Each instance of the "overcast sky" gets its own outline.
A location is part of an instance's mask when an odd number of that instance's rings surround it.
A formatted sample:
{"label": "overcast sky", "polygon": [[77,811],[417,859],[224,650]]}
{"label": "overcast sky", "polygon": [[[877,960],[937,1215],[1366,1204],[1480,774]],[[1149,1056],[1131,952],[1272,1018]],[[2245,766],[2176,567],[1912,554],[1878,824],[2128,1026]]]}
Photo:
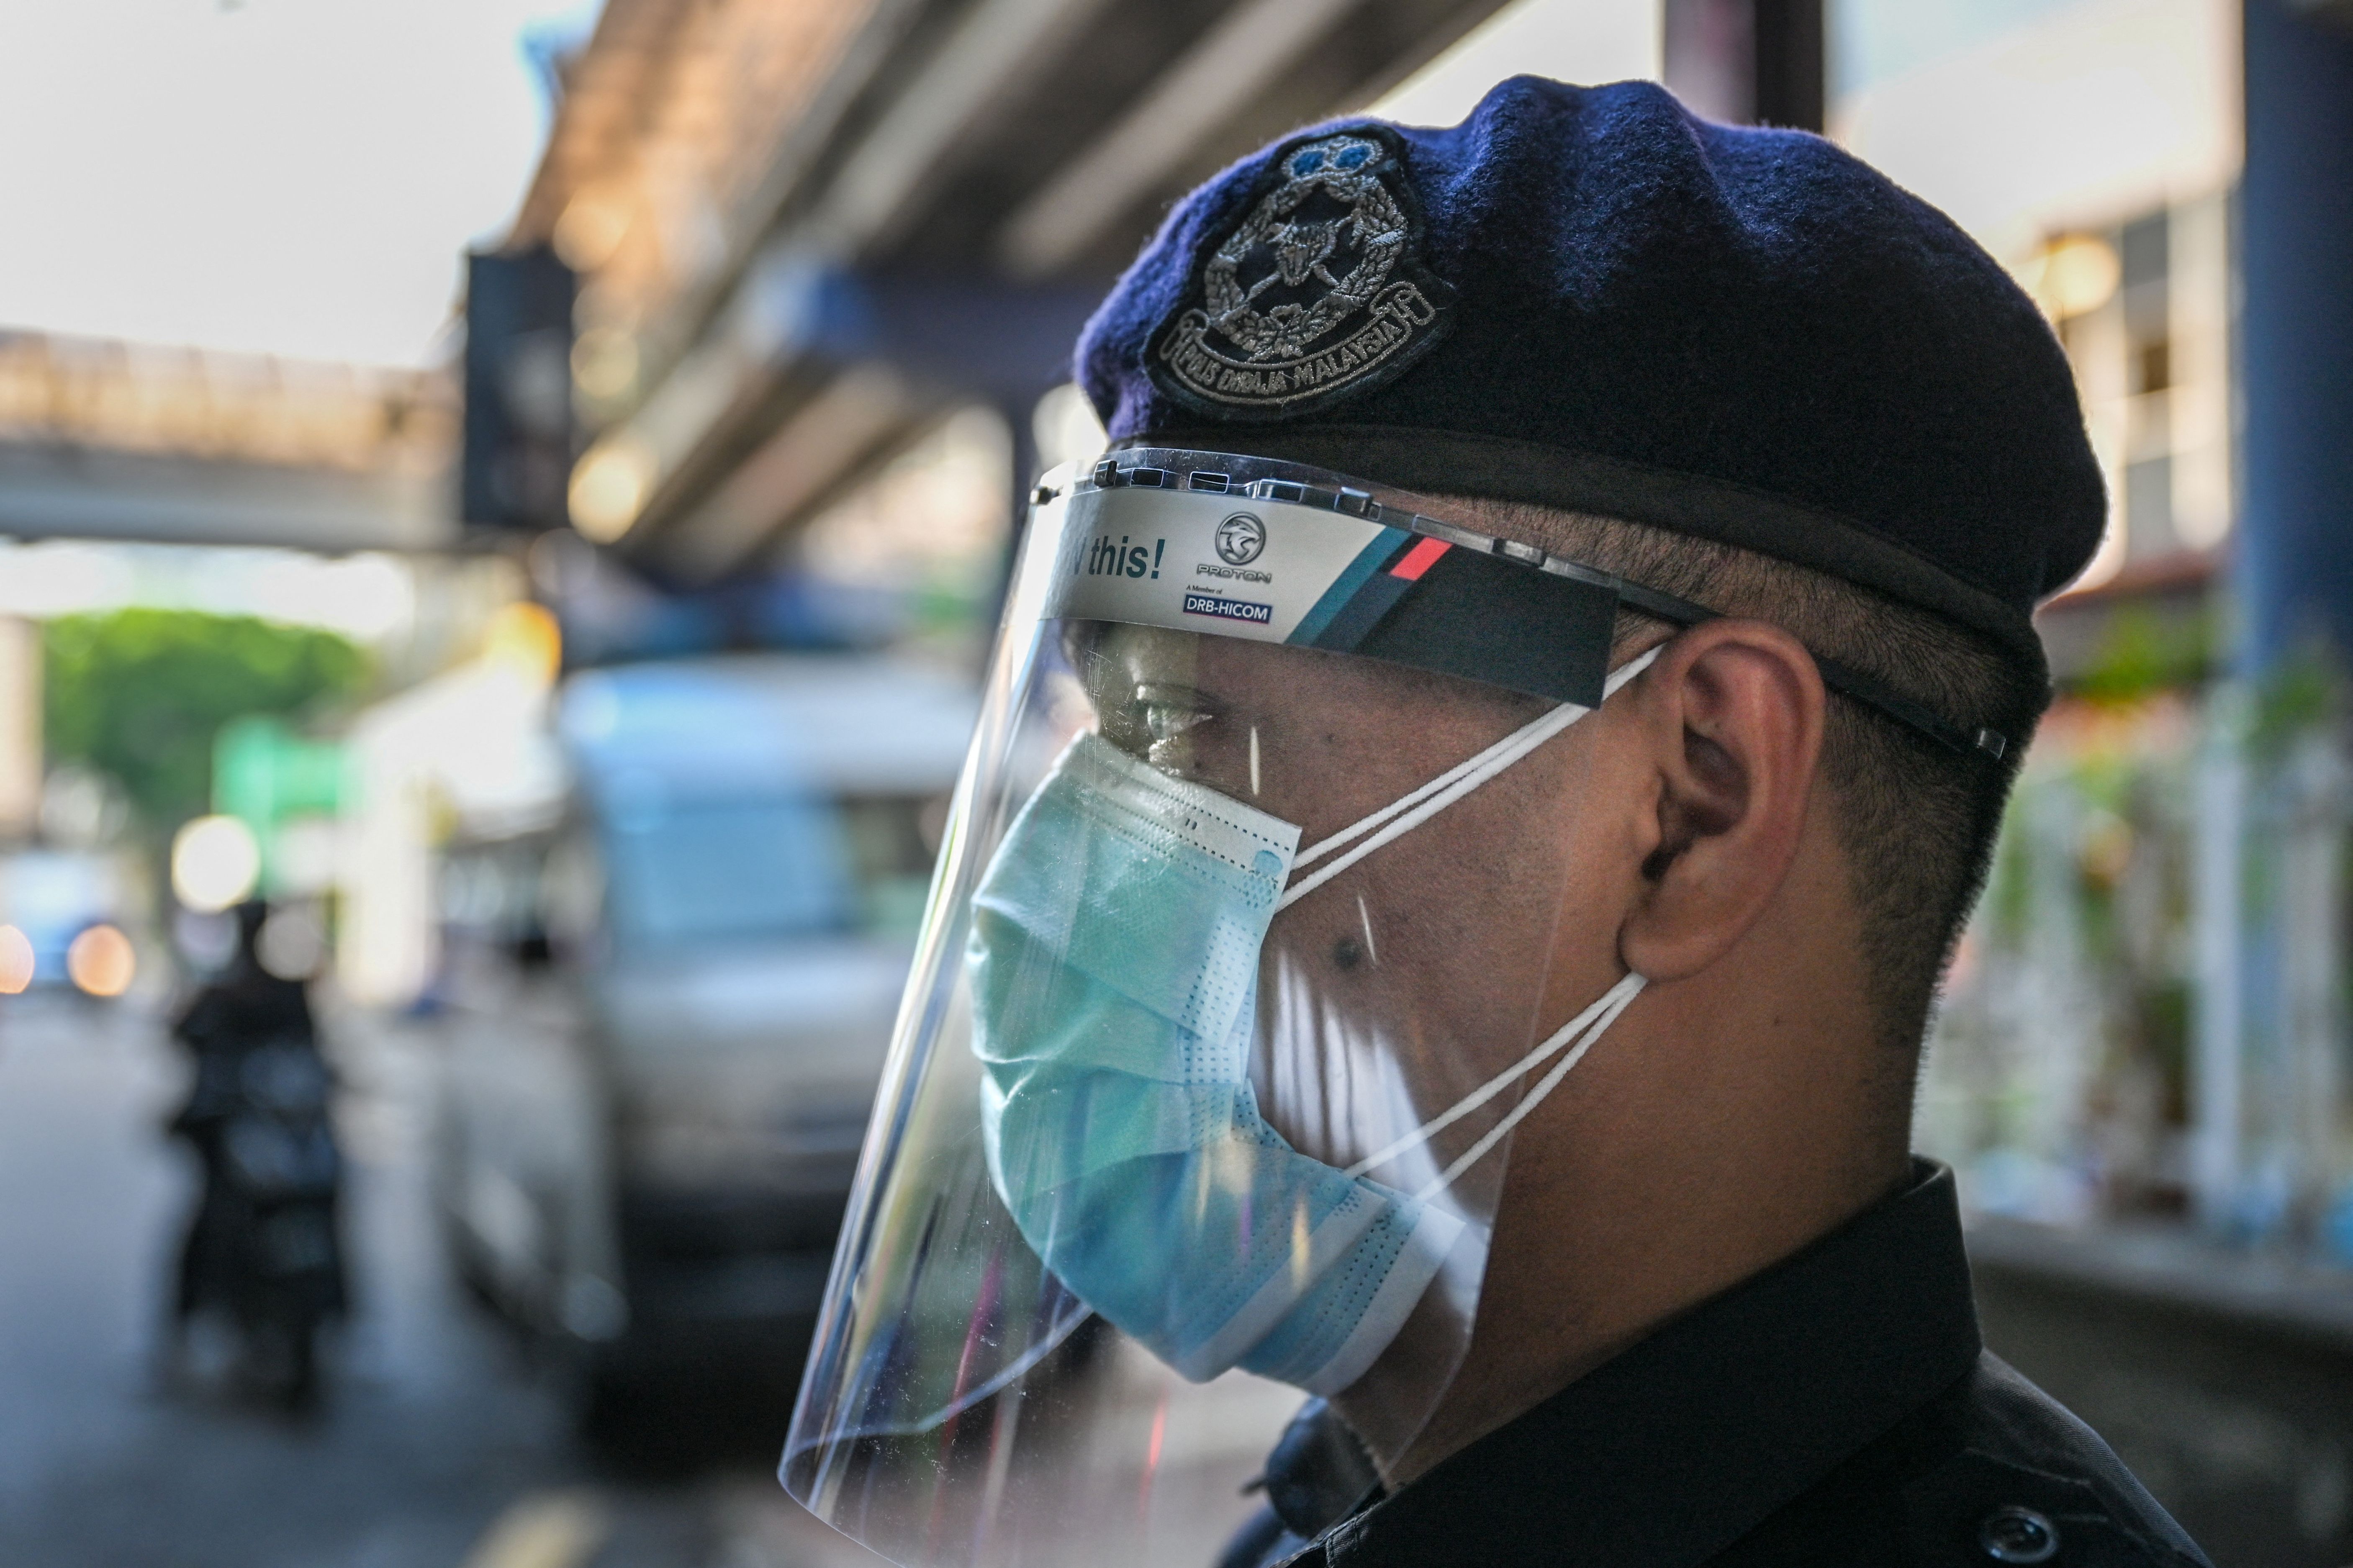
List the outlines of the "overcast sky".
{"label": "overcast sky", "polygon": [[420,363],[438,348],[469,243],[496,236],[513,213],[544,135],[547,106],[523,39],[585,36],[596,0],[0,0],[0,325],[305,357],[393,364]]}

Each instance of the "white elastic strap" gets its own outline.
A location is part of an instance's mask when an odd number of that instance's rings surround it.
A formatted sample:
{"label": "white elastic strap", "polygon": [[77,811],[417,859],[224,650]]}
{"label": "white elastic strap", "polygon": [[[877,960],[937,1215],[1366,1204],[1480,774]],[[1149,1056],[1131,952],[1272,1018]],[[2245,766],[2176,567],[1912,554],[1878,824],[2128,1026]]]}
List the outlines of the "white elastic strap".
{"label": "white elastic strap", "polygon": [[1550,1094],[1644,987],[1644,976],[1629,973],[1604,998],[1611,1003],[1607,1011],[1588,1028],[1576,1046],[1492,1129],[1415,1196],[1424,1201],[1441,1192],[1504,1138]]}
{"label": "white elastic strap", "polygon": [[1474,773],[1490,776],[1591,710],[1576,704],[1563,704],[1549,710],[1536,721],[1509,734],[1471,758],[1435,777],[1395,801],[1303,851],[1293,861],[1294,869],[1342,847],[1350,840],[1378,826]]}
{"label": "white elastic strap", "polygon": [[[1492,768],[1496,772],[1592,710],[1577,704],[1562,704],[1398,799],[1300,852],[1293,860],[1295,870],[1422,801],[1461,778]],[[1653,661],[1659,649],[1653,647],[1611,674],[1605,682],[1604,701]]]}
{"label": "white elastic strap", "polygon": [[[1593,710],[1575,704],[1561,704],[1465,762],[1377,811],[1306,848],[1294,858],[1293,871],[1376,826],[1380,830],[1313,874],[1288,886],[1276,903],[1278,912],[1368,855],[1412,829],[1486,783]],[[1611,673],[1605,684],[1604,701],[1650,666],[1660,650],[1655,647]]]}
{"label": "white elastic strap", "polygon": [[1642,978],[1630,973],[1521,1058],[1444,1112],[1353,1165],[1343,1173],[1352,1180],[1362,1176],[1417,1147],[1482,1106],[1538,1066],[1607,1012],[1620,1006],[1640,989]]}

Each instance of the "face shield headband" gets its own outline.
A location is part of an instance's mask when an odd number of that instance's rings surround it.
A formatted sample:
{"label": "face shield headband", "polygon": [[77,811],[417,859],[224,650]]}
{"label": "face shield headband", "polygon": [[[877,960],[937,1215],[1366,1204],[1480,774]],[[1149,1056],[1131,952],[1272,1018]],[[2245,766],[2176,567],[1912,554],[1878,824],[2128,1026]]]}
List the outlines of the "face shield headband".
{"label": "face shield headband", "polygon": [[[1380,658],[1588,707],[1599,701],[1618,608],[1626,607],[1683,628],[1716,617],[1714,610],[1519,542],[1486,535],[1444,516],[1444,503],[1300,465],[1238,455],[1164,448],[1132,448],[1103,458],[1067,489],[1072,531],[1087,531],[1064,600],[1067,612]],[[1861,671],[1815,654],[1824,686],[1901,724],[1960,757],[2001,758],[2010,739],[1991,729],[1957,726]],[[1040,504],[1064,499],[1060,483],[1040,485]]]}

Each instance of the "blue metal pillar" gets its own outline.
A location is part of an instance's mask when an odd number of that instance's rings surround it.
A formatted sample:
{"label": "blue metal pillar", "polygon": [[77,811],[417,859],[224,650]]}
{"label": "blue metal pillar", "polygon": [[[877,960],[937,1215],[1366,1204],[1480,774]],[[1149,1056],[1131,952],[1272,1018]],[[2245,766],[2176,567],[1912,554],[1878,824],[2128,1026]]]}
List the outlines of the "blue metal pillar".
{"label": "blue metal pillar", "polygon": [[2339,658],[2353,660],[2353,23],[2343,19],[2348,7],[2295,0],[2244,0],[2245,163],[2242,186],[2242,503],[2235,560],[2242,670],[2257,676],[2317,638],[2327,638]]}

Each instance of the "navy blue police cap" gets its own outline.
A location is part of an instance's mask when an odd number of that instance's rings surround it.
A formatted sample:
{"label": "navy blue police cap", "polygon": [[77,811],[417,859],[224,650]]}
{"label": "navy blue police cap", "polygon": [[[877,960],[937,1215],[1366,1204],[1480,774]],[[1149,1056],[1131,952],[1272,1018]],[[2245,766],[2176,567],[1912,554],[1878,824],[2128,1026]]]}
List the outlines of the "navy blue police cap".
{"label": "navy blue police cap", "polygon": [[2037,309],[1998,264],[1942,214],[1828,142],[1807,132],[1712,124],[1645,81],[1584,89],[1525,76],[1497,85],[1461,126],[1430,131],[1351,118],[1297,133],[1233,165],[1182,200],[1082,332],[1077,374],[1116,444],[1208,448],[1308,463],[1420,492],[1492,497],[1612,516],[1753,551],[1835,575],[1980,632],[2041,669],[2032,608],[2084,568],[2105,526],[2105,494],[2063,353]]}

